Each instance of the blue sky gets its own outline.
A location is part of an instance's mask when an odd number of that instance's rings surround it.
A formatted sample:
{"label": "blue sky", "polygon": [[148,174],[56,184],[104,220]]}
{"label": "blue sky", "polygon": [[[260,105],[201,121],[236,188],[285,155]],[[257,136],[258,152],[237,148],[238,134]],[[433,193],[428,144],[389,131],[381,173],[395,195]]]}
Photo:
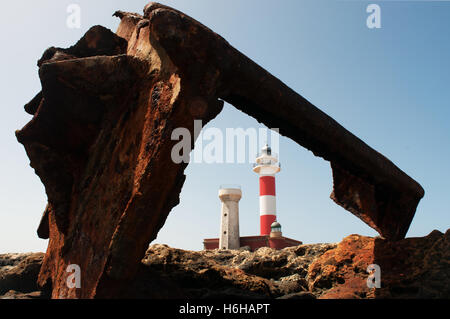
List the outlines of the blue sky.
{"label": "blue sky", "polygon": [[[187,13],[220,34],[234,46],[306,98],[372,147],[386,156],[423,186],[426,195],[419,205],[407,237],[425,236],[435,228],[443,232],[450,226],[450,128],[450,1],[313,1],[285,0],[276,2],[261,0],[179,0],[162,2]],[[141,13],[146,1],[48,1],[9,1],[2,4],[4,13],[0,23],[4,31],[0,55],[2,96],[0,126],[1,163],[0,168],[0,252],[44,251],[48,242],[37,237],[36,229],[46,202],[44,187],[32,169],[22,146],[15,140],[14,131],[23,127],[31,118],[22,108],[40,89],[36,61],[48,46],[68,47],[73,44],[93,25],[100,24],[115,31],[120,21],[110,15],[117,9]],[[345,236],[355,233],[374,237],[377,233],[328,198],[332,189],[331,170],[329,164],[289,139],[280,137],[280,155],[283,169],[277,176],[277,213],[284,235],[307,243],[340,241]],[[254,235],[259,233],[258,179],[250,164],[190,164],[186,170],[187,178],[181,195],[181,203],[173,210],[155,242],[186,249],[201,250],[203,238],[218,237],[220,202],[217,196],[219,184],[241,184],[243,192],[240,208],[241,235]],[[264,126],[227,104],[223,111],[208,127],[251,128]],[[366,25],[366,7],[370,2],[381,6],[382,29],[368,29]],[[72,2],[81,6],[81,29],[66,28],[66,8]]]}

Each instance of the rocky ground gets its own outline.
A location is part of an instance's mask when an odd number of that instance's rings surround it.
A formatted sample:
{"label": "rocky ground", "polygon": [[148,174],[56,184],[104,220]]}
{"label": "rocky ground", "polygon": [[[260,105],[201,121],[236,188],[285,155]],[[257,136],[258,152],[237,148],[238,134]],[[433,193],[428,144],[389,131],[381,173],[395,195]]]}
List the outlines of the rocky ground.
{"label": "rocky ground", "polygon": [[[261,248],[253,253],[246,249],[234,250],[190,251],[172,248],[165,245],[152,245],[146,253],[135,281],[130,283],[127,295],[131,298],[280,298],[284,299],[375,298],[450,298],[450,229],[444,234],[435,230],[426,237],[410,238],[395,242],[389,242],[383,239],[354,235],[345,238],[338,244],[314,244],[291,247],[280,250]],[[48,294],[36,287],[36,280],[43,256],[42,252],[32,254],[12,254],[0,255],[0,298],[48,298]],[[381,275],[381,287],[377,289],[367,287],[367,267],[371,264],[380,265]]]}
{"label": "rocky ground", "polygon": [[9,254],[0,254],[0,299],[27,299],[46,298],[47,294],[36,285],[37,277],[44,257],[44,253],[24,253],[20,254],[14,253]]}

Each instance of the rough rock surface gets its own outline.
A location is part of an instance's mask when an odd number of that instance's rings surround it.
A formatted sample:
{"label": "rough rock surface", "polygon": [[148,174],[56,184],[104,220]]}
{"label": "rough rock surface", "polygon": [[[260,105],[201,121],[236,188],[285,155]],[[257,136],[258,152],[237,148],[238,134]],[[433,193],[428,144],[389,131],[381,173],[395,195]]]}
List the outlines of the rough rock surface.
{"label": "rough rock surface", "polygon": [[[366,298],[450,298],[450,229],[444,234],[434,231],[424,238],[409,238],[395,242],[388,241],[384,239],[353,235],[348,236],[338,244],[323,244],[303,245],[277,250],[262,248],[254,252],[242,250],[220,250],[193,252],[170,248],[164,245],[152,245],[142,263],[154,277],[171,283],[171,287],[176,287],[180,297],[244,297],[293,299],[308,298],[333,299]],[[379,264],[381,272],[381,288],[368,288],[367,283],[368,274],[367,269],[370,264]],[[158,294],[152,296],[158,298]]]}
{"label": "rough rock surface", "polygon": [[[150,276],[151,280],[144,280],[142,275],[137,276],[136,285],[131,287],[130,292],[138,292],[136,297],[147,296],[158,298],[170,294],[173,290],[177,291],[177,297],[184,298],[275,298],[286,296],[293,298],[298,297],[310,298],[311,294],[307,293],[308,285],[306,278],[308,268],[311,262],[328,250],[334,248],[336,244],[314,244],[287,248],[280,250],[264,247],[252,252],[245,250],[214,250],[197,252],[171,248],[166,245],[155,245],[151,246],[142,262],[143,266],[140,273]],[[136,287],[146,287],[156,280],[152,278],[158,278],[161,282],[170,283],[169,290],[160,289],[146,292],[142,289],[136,289]]]}
{"label": "rough rock surface", "polygon": [[[280,133],[289,137],[330,162],[333,170],[333,200],[355,214],[387,238],[394,240],[404,237],[424,192],[421,186],[379,153],[372,149],[306,100],[234,48],[218,35],[183,13],[159,4],[151,3],[144,8],[144,16],[117,11],[115,15],[122,19],[116,34],[100,26],[92,27],[77,44],[67,49],[51,47],[38,62],[42,90],[24,107],[34,118],[21,130],[16,132],[17,140],[23,144],[32,166],[44,184],[48,200],[38,231],[40,237],[50,239],[39,277],[40,286],[52,285],[52,298],[103,298],[124,296],[129,281],[135,278],[148,245],[156,236],[172,208],[178,203],[187,163],[174,163],[171,154],[178,140],[171,140],[175,128],[186,128],[191,134],[191,147],[195,143],[194,120],[202,120],[204,125],[220,112],[225,100],[270,127],[280,128]],[[66,287],[67,267],[70,263],[79,265],[82,272],[82,289]]]}
{"label": "rough rock surface", "polygon": [[44,298],[49,296],[43,291],[39,291],[40,289],[37,284],[37,279],[44,255],[43,253],[25,253],[23,254],[0,254],[0,294],[0,298],[17,299],[23,299]]}
{"label": "rough rock surface", "polygon": [[[450,298],[450,229],[444,234],[436,230],[425,237],[415,238],[407,238],[396,242],[392,242],[378,238],[374,238],[357,235],[351,235],[345,238],[335,249],[328,251],[314,261],[310,266],[308,272],[309,290],[323,298],[446,298]],[[367,285],[367,267],[372,264],[379,265],[381,272],[381,289],[369,289]]]}
{"label": "rough rock surface", "polygon": [[[396,242],[390,242],[383,239],[354,235],[347,236],[338,244],[317,244],[303,245],[277,250],[269,248],[261,248],[254,252],[243,249],[236,250],[187,251],[158,244],[152,245],[147,251],[139,267],[136,277],[128,283],[128,289],[124,295],[128,298],[263,298],[298,299],[401,298],[450,298],[450,229],[445,234],[435,231],[423,238],[409,238]],[[35,291],[38,270],[43,254],[25,255],[0,255],[0,260],[5,266],[0,267],[0,298],[48,298],[49,294],[42,291]],[[369,275],[366,271],[370,264],[379,264],[381,271],[381,288],[367,288],[367,279]]]}

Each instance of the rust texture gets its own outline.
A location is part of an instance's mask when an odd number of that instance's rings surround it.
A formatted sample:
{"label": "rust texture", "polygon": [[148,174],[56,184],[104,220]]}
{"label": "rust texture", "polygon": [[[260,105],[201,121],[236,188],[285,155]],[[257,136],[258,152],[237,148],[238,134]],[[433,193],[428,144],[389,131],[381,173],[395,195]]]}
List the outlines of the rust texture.
{"label": "rust texture", "polygon": [[[99,26],[92,27],[77,44],[67,49],[49,48],[38,62],[42,90],[24,109],[35,116],[24,128],[16,133],[18,141],[24,145],[32,166],[45,185],[48,201],[38,232],[39,236],[50,239],[39,277],[40,286],[51,285],[53,298],[103,298],[124,296],[127,282],[132,279],[149,244],[155,238],[170,211],[179,201],[179,196],[184,180],[185,163],[177,164],[171,160],[171,149],[178,142],[171,139],[173,128],[186,127],[193,136],[195,118],[206,123],[218,115],[225,100],[269,127],[279,128],[281,133],[330,162],[333,172],[334,187],[331,198],[390,240],[404,238],[424,191],[420,185],[384,157],[341,126],[335,121],[230,45],[226,40],[198,22],[177,10],[151,2],[144,9],[144,15],[119,11],[114,14],[122,20],[116,33]],[[82,271],[82,287],[78,289],[67,288],[68,264],[78,264]]]}

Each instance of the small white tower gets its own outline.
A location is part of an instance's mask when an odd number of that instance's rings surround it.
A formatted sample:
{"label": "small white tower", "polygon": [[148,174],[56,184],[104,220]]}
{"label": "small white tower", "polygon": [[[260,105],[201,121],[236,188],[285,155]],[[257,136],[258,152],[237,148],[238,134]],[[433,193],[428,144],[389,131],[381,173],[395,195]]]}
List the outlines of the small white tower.
{"label": "small white tower", "polygon": [[242,196],[242,192],[239,186],[221,186],[219,190],[219,197],[222,203],[221,210],[221,221],[219,245],[219,249],[240,249],[239,221],[239,201]]}

